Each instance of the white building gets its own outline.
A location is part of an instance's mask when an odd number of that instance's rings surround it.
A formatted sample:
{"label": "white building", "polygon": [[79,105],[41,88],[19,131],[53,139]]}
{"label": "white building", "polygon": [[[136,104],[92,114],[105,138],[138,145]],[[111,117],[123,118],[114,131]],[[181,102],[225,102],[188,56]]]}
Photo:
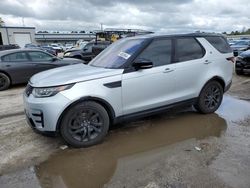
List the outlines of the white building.
{"label": "white building", "polygon": [[32,43],[36,43],[35,38],[35,27],[8,27],[3,26],[1,27],[0,28],[0,45],[18,44],[20,47],[24,47],[25,44]]}

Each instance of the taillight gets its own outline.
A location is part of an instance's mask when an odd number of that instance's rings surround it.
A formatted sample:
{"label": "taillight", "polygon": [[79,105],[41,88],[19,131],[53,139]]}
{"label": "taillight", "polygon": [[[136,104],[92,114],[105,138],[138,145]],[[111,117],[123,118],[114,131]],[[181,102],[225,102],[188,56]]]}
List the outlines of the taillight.
{"label": "taillight", "polygon": [[229,57],[225,59],[232,63],[235,63],[235,57]]}

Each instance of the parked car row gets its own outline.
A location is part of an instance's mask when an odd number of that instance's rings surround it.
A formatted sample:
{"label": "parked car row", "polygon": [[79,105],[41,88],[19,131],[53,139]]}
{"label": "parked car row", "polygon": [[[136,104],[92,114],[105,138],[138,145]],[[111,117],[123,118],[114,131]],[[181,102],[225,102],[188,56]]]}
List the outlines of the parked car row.
{"label": "parked car row", "polygon": [[43,50],[43,48],[47,48],[45,49],[51,48],[49,49],[55,51],[56,54],[63,52],[69,49],[74,48],[74,44],[73,43],[69,43],[65,44],[65,46],[59,43],[55,43],[44,45],[31,44],[33,43],[29,44],[27,44],[26,43],[25,48],[35,48]]}
{"label": "parked car row", "polygon": [[238,56],[241,53],[245,51],[250,49],[250,38],[241,38],[239,39],[228,39],[229,44],[232,49],[234,53],[234,56]]}
{"label": "parked car row", "polygon": [[57,56],[58,53],[57,52],[54,48],[53,50],[53,47],[49,46],[41,46],[33,44],[27,44],[26,43],[25,48],[32,49],[37,49],[42,50],[51,54],[55,56]]}
{"label": "parked car row", "polygon": [[68,50],[65,52],[63,57],[71,58],[75,58],[83,60],[87,63],[89,62],[103,50],[111,44],[109,41],[93,41],[84,45],[80,48],[75,48]]}
{"label": "parked car row", "polygon": [[20,48],[19,45],[15,44],[12,44],[8,45],[0,45],[0,51],[12,49],[19,49]]}

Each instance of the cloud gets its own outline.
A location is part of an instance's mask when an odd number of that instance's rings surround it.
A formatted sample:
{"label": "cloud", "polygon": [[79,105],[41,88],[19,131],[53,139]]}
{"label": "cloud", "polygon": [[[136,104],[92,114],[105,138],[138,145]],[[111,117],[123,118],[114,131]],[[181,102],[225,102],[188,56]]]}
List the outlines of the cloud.
{"label": "cloud", "polygon": [[100,28],[100,23],[103,23],[105,27],[120,28],[135,28],[146,29],[158,32],[176,33],[185,32],[192,32],[197,30],[221,32],[225,31],[240,30],[244,27],[250,27],[250,5],[247,0],[197,0],[153,0],[155,1],[147,0],[68,0],[61,1],[51,0],[1,0],[0,15],[6,23],[6,25],[22,25],[21,17],[24,18],[25,25],[30,26],[34,26],[39,30],[91,30]]}

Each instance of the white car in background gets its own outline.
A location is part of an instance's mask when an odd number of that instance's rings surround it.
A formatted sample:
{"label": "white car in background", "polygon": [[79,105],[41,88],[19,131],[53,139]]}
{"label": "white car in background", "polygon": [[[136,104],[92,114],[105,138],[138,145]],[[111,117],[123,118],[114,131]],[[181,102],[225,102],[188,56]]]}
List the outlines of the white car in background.
{"label": "white car in background", "polygon": [[65,45],[65,50],[64,51],[74,48],[74,44],[72,43],[68,43],[66,44]]}

